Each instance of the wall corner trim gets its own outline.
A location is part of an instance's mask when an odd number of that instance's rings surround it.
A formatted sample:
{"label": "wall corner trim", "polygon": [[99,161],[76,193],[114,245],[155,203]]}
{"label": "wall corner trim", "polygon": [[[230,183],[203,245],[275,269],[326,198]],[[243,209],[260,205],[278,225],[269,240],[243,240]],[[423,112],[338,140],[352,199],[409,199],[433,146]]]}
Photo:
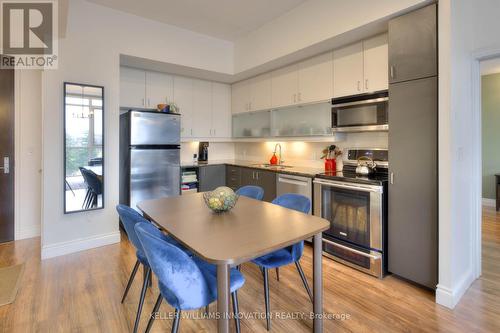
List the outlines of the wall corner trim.
{"label": "wall corner trim", "polygon": [[437,303],[450,309],[453,309],[458,303],[462,297],[474,281],[475,280],[473,276],[472,271],[468,270],[456,285],[455,288],[451,288],[438,284],[436,292],[436,303]]}
{"label": "wall corner trim", "polygon": [[98,235],[90,237],[77,239],[72,241],[62,242],[45,246],[42,246],[41,255],[42,260],[69,254],[77,252],[91,249],[107,245],[115,244],[120,242],[120,231],[110,233]]}

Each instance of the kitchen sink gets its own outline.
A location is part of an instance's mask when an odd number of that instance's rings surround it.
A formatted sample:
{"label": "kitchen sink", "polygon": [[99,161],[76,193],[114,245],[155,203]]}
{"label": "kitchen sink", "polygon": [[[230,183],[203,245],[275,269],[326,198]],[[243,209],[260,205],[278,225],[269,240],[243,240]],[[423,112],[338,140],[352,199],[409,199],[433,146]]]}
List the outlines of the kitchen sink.
{"label": "kitchen sink", "polygon": [[263,168],[276,169],[283,169],[292,168],[292,166],[284,165],[278,165],[265,163],[263,164],[255,164],[251,166],[254,166]]}

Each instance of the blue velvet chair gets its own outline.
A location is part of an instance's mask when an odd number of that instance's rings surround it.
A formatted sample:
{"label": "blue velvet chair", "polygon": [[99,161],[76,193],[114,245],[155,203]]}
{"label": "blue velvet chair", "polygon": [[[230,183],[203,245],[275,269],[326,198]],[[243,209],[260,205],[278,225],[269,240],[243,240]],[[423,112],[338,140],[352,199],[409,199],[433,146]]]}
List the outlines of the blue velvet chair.
{"label": "blue velvet chair", "polygon": [[[125,205],[118,205],[116,208],[123,226],[130,241],[136,249],[136,255],[137,259],[131,274],[121,301],[123,303],[128,293],[140,265],[142,264],[144,273],[143,278],[143,284],[141,292],[140,299],[136,316],[136,320],[134,326],[134,333],[138,331],[137,330],[140,319],[146,291],[149,284],[151,284],[151,269],[143,249],[142,244],[137,237],[134,227],[138,223],[147,223],[153,228],[161,232],[135,210]],[[189,255],[192,255],[176,241],[173,239],[165,235],[165,240],[177,246],[183,250]]]}
{"label": "blue velvet chair", "polygon": [[[306,290],[312,302],[313,298],[311,291],[299,261],[303,253],[304,245],[304,240],[298,243],[283,249],[278,250],[255,259],[251,261],[260,267],[264,277],[264,289],[266,312],[267,330],[270,330],[270,313],[269,290],[269,286],[268,269],[276,269],[277,277],[279,282],[279,267],[294,263],[297,269]],[[311,206],[311,202],[307,197],[297,194],[284,194],[274,199],[272,203],[280,206],[298,211],[307,214],[309,213]]]}
{"label": "blue velvet chair", "polygon": [[264,191],[261,187],[257,186],[248,185],[240,188],[236,191],[237,194],[251,198],[258,200],[262,200],[264,196]]}
{"label": "blue velvet chair", "polygon": [[[183,310],[192,310],[205,307],[217,299],[217,279],[216,266],[208,263],[195,256],[190,256],[167,240],[165,235],[149,223],[140,223],[135,226],[136,233],[141,242],[151,268],[157,277],[160,293],[153,310],[145,332],[149,332],[155,319],[154,313],[158,312],[161,303],[164,298],[175,310],[175,316],[172,328],[172,332],[178,331],[180,317]],[[242,274],[235,269],[230,269],[230,292],[231,292],[237,332],[240,332],[240,325],[238,315],[238,307],[237,290],[243,286],[245,280]]]}

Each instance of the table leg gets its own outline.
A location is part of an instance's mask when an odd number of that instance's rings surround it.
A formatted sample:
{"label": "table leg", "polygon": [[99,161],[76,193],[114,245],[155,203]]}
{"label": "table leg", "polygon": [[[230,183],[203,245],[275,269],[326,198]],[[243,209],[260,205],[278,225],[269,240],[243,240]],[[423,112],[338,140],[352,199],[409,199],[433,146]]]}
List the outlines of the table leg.
{"label": "table leg", "polygon": [[313,292],[314,296],[313,301],[313,309],[315,317],[313,323],[313,329],[314,333],[318,333],[323,332],[323,319],[319,316],[323,314],[323,301],[322,297],[323,292],[322,269],[322,233],[314,235],[313,246]]}
{"label": "table leg", "polygon": [[230,266],[226,264],[217,264],[217,282],[218,290],[217,309],[220,316],[218,320],[218,333],[229,333],[229,313],[230,291],[230,284],[229,280]]}

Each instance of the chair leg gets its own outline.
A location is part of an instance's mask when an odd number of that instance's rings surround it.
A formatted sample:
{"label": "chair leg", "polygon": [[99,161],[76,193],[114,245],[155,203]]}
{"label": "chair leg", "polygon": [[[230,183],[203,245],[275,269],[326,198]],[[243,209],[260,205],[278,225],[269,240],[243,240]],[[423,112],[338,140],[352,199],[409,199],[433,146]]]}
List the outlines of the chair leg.
{"label": "chair leg", "polygon": [[278,266],[276,269],[276,275],[277,281],[280,281],[279,268]]}
{"label": "chair leg", "polygon": [[149,274],[148,277],[146,277],[147,270],[150,269],[145,266],[143,266],[143,279],[145,280],[147,279],[148,281],[148,286],[149,288],[152,287],[152,274]]}
{"label": "chair leg", "polygon": [[84,199],[84,201],[82,205],[82,208],[84,208],[89,197],[90,192],[91,191],[87,190],[86,195]]}
{"label": "chair leg", "polygon": [[155,315],[158,311],[162,302],[163,297],[162,297],[161,293],[158,297],[151,314],[147,326],[145,333],[149,333],[155,319]]}
{"label": "chair leg", "polygon": [[239,265],[237,265],[236,268],[238,271],[241,271],[241,264]]}
{"label": "chair leg", "polygon": [[206,305],[205,308],[205,315],[208,316],[209,312],[209,305]]}
{"label": "chair leg", "polygon": [[138,328],[143,305],[149,279],[149,275],[151,274],[151,270],[149,267],[145,268],[145,276],[142,289],[139,303],[133,332],[137,333]]}
{"label": "chair leg", "polygon": [[295,264],[296,266],[303,283],[306,290],[310,298],[311,302],[313,302],[313,298],[311,290],[309,286],[306,278],[299,261],[296,261]]}
{"label": "chair leg", "polygon": [[237,292],[236,290],[235,292],[233,292],[231,296],[232,296],[233,310],[235,318],[235,322],[236,330],[237,333],[240,333],[240,326],[239,309]]}
{"label": "chair leg", "polygon": [[269,286],[268,269],[264,268],[263,267],[264,283],[264,291],[265,301],[266,315],[266,319],[267,331],[271,330],[270,329],[271,324],[270,319],[270,311],[269,292]]}
{"label": "chair leg", "polygon": [[140,264],[139,260],[136,260],[136,262],[130,276],[124,293],[122,298],[121,303],[123,303],[128,293],[132,283],[134,279]]}
{"label": "chair leg", "polygon": [[173,333],[177,333],[179,328],[179,324],[181,315],[181,310],[175,309],[175,317],[172,325],[172,329],[171,332]]}

